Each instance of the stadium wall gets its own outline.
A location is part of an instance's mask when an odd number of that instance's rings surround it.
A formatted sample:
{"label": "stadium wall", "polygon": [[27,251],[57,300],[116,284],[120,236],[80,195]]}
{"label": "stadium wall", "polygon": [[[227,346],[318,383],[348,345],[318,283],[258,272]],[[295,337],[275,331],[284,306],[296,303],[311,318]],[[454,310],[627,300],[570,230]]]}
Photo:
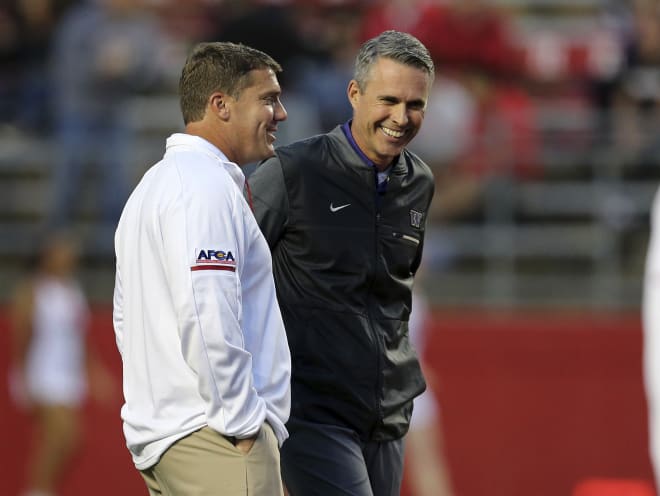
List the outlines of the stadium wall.
{"label": "stadium wall", "polygon": [[[437,392],[441,408],[447,455],[458,496],[569,496],[579,480],[594,477],[653,479],[647,451],[647,416],[641,369],[642,335],[638,313],[568,313],[544,311],[511,313],[439,309],[435,311],[426,358],[441,380]],[[119,415],[121,400],[119,393],[109,408],[90,403],[85,406],[83,449],[62,488],[63,496],[94,494],[98,496],[146,494],[142,481],[133,468],[123,440]],[[0,415],[5,434],[0,445],[0,495],[16,496],[23,478],[30,437],[29,417],[11,407],[6,384],[9,349],[7,310],[0,311],[0,361],[4,378],[0,392]],[[112,330],[110,308],[95,309],[91,339],[119,381],[121,368]]]}

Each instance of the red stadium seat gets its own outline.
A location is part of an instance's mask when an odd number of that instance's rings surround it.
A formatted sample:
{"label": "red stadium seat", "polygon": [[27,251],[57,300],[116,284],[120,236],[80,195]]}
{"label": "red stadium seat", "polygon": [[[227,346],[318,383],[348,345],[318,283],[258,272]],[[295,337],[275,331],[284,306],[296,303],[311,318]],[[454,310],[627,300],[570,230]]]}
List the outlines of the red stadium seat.
{"label": "red stadium seat", "polygon": [[575,487],[571,496],[655,496],[655,491],[651,482],[645,480],[635,479],[595,478],[581,480]]}

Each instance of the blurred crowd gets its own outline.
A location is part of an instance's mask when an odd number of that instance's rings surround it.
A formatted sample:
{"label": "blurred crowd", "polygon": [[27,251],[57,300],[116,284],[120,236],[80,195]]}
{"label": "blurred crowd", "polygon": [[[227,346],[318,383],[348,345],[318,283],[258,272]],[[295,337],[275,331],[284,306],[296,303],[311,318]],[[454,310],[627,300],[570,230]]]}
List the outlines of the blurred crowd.
{"label": "blurred crowd", "polygon": [[527,27],[518,21],[534,10],[533,1],[457,0],[251,0],[11,0],[0,5],[0,136],[18,133],[56,138],[57,156],[52,159],[55,198],[50,220],[57,225],[71,221],[80,176],[88,163],[96,164],[105,179],[99,197],[100,219],[114,223],[134,178],[127,169],[131,138],[126,109],[134,97],[176,92],[178,70],[191,44],[204,40],[227,40],[245,43],[268,52],[285,67],[282,81],[289,120],[280,127],[279,144],[329,129],[351,115],[345,94],[357,45],[387,28],[409,31],[426,44],[435,59],[437,74],[424,127],[413,147],[434,169],[441,194],[434,203],[434,220],[483,217],[482,199],[490,182],[503,175],[522,180],[547,175],[545,155],[562,150],[616,152],[632,166],[629,174],[651,177],[660,155],[658,100],[660,93],[660,8],[657,0],[611,0],[576,2],[571,8],[586,27],[562,32],[562,28]]}
{"label": "blurred crowd", "polygon": [[[346,91],[358,45],[387,28],[410,32],[430,49],[437,71],[424,126],[411,146],[433,169],[437,182],[431,222],[436,225],[458,221],[497,220],[498,210],[486,208],[488,196],[497,193],[499,206],[507,207],[502,182],[546,179],[554,173],[548,165],[566,152],[585,157],[596,155],[623,163],[620,173],[635,179],[660,179],[660,4],[659,0],[575,0],[572,4],[543,2],[549,16],[563,17],[566,24],[549,19],[543,24],[543,10],[532,0],[147,0],[4,0],[0,5],[0,141],[24,138],[49,141],[55,145],[49,161],[54,196],[45,221],[50,227],[66,227],[75,222],[83,177],[91,166],[99,177],[98,221],[113,226],[136,179],[132,106],[136,98],[176,95],[180,68],[190,47],[198,41],[226,40],[244,43],[271,54],[285,69],[280,78],[288,120],[279,126],[278,145],[328,130],[351,116]],[[448,258],[441,240],[430,234],[425,251],[425,269]],[[70,448],[55,445],[51,452]]]}

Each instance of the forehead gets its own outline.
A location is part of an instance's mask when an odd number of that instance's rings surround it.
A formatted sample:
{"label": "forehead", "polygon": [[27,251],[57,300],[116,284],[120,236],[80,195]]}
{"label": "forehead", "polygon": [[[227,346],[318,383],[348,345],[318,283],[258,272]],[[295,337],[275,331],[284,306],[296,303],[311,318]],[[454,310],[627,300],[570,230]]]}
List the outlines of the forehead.
{"label": "forehead", "polygon": [[421,98],[426,100],[430,89],[431,81],[430,75],[423,69],[401,63],[388,58],[380,57],[372,66],[369,72],[365,86],[365,93],[373,93],[381,96],[386,95],[397,96],[401,97],[406,94],[408,99],[417,99]]}
{"label": "forehead", "polygon": [[242,92],[249,92],[261,94],[275,92],[280,92],[280,86],[275,73],[272,69],[267,68],[265,69],[255,69],[250,72],[247,77],[247,83]]}

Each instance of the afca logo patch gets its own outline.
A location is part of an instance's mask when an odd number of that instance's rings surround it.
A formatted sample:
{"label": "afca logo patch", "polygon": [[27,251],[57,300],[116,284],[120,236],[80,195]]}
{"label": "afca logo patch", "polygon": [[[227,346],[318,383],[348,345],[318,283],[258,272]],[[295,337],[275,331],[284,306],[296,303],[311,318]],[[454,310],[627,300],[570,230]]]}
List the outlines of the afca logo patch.
{"label": "afca logo patch", "polygon": [[236,261],[231,251],[218,250],[212,249],[195,249],[196,259],[195,263],[191,268],[192,271],[203,270],[225,270],[235,272],[236,265]]}

